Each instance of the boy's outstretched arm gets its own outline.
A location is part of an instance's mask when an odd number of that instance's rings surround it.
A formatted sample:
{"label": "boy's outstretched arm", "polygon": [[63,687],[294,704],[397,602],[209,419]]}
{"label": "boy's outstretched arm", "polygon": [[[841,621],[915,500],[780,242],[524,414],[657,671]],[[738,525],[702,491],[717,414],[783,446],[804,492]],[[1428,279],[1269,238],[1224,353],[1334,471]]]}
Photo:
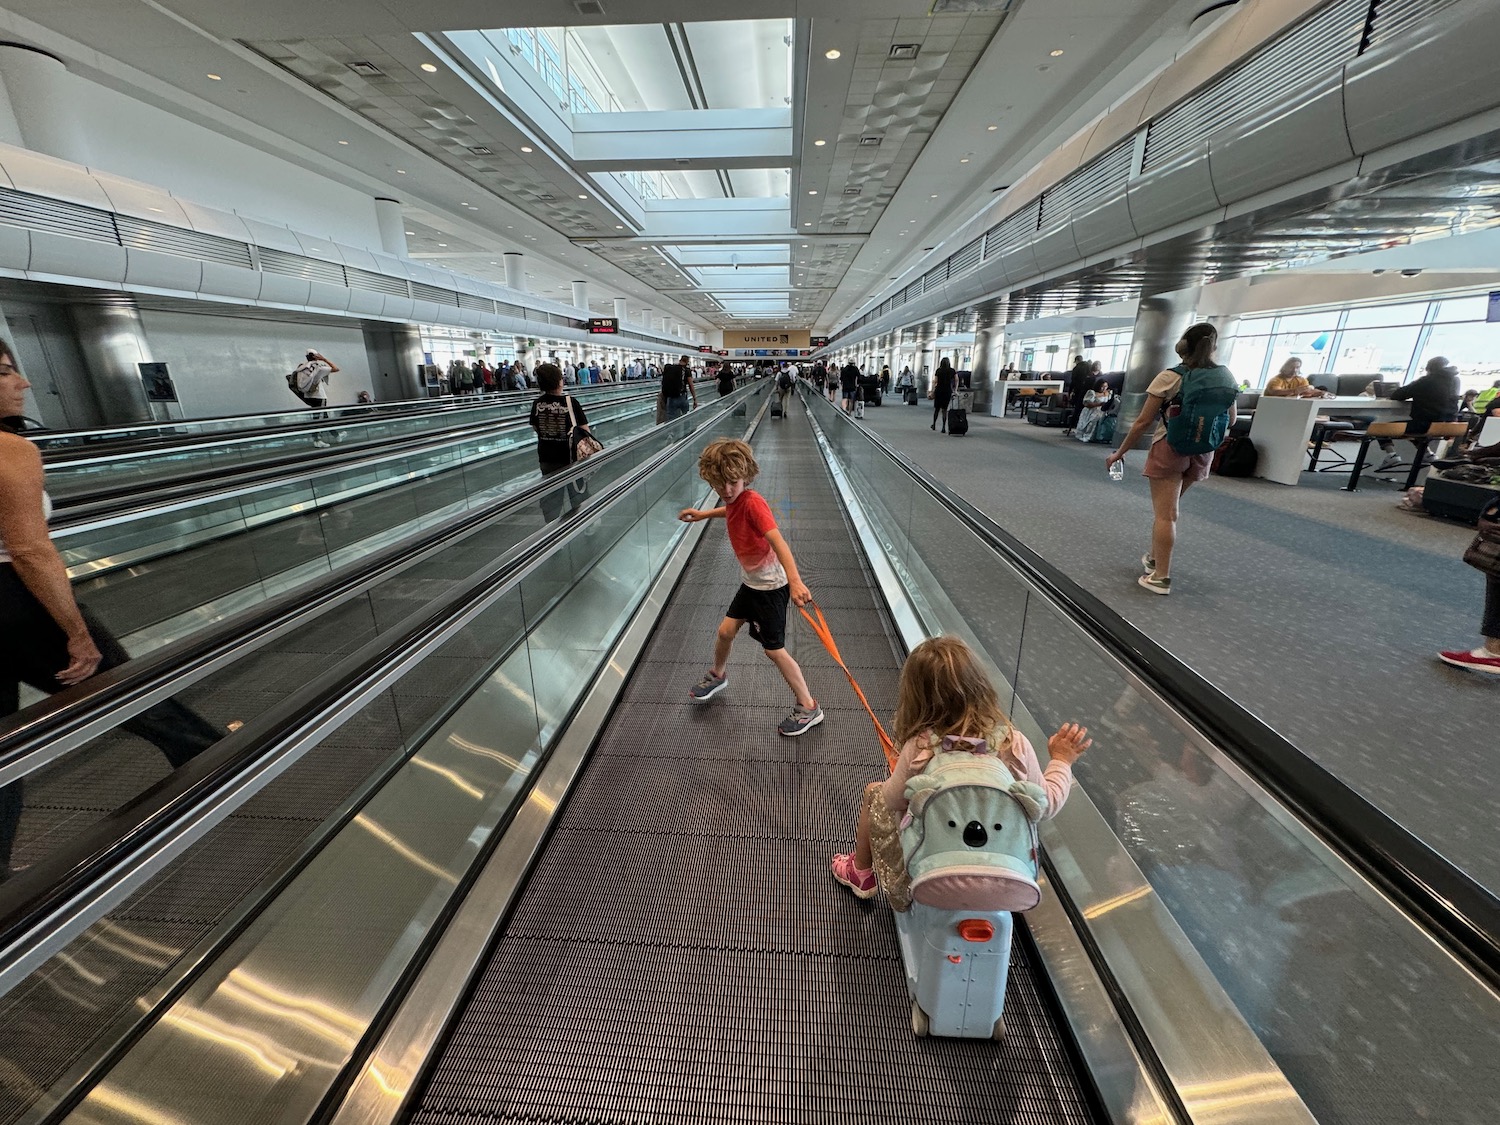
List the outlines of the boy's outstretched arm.
{"label": "boy's outstretched arm", "polygon": [[789,592],[792,602],[800,607],[813,599],[807,586],[802,581],[791,551],[779,529],[772,528],[765,533],[767,540],[771,545],[788,577]]}
{"label": "boy's outstretched arm", "polygon": [[679,521],[690,523],[713,518],[725,518],[726,508],[722,506],[711,509],[684,508],[679,514]]}

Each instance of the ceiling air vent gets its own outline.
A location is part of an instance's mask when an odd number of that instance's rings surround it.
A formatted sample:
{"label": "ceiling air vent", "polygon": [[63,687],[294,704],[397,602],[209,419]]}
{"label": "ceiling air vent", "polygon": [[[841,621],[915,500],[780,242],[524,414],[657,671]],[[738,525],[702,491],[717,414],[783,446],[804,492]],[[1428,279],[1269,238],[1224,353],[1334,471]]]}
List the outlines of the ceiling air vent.
{"label": "ceiling air vent", "polygon": [[370,62],[366,61],[356,61],[348,64],[349,68],[356,73],[366,77],[378,77],[383,76],[383,72],[377,66]]}
{"label": "ceiling air vent", "polygon": [[862,135],[859,140],[858,145],[864,147],[868,147],[879,146],[882,141],[882,137],[878,135]]}
{"label": "ceiling air vent", "polygon": [[493,155],[493,150],[488,146],[480,145],[478,146],[470,146],[469,150],[473,155],[480,156],[488,156]]}
{"label": "ceiling air vent", "polygon": [[588,16],[601,16],[605,15],[603,5],[597,0],[573,0],[572,6],[579,15]]}
{"label": "ceiling air vent", "polygon": [[901,44],[892,44],[888,53],[888,60],[909,60],[917,58],[920,48],[920,44],[914,43],[905,43]]}
{"label": "ceiling air vent", "polygon": [[537,201],[549,202],[554,200],[555,196],[551,194],[539,194],[534,197]]}
{"label": "ceiling air vent", "polygon": [[847,187],[843,189],[842,194],[847,197],[858,197],[861,193],[861,189],[858,187]]}

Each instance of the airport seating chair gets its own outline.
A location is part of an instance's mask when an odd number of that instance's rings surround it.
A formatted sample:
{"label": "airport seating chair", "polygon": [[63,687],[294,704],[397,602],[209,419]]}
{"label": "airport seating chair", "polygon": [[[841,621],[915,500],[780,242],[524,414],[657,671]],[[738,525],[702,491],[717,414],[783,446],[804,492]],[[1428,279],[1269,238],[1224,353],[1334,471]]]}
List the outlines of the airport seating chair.
{"label": "airport seating chair", "polygon": [[1415,451],[1413,460],[1401,489],[1405,491],[1414,485],[1420,472],[1426,465],[1426,453],[1434,442],[1461,439],[1468,431],[1464,422],[1433,423],[1424,434],[1405,434],[1406,422],[1378,422],[1370,424],[1364,431],[1351,431],[1349,437],[1360,439],[1360,447],[1350,474],[1350,479],[1344,490],[1353,492],[1357,489],[1369,447],[1380,439],[1412,441]]}
{"label": "airport seating chair", "polygon": [[[1346,421],[1320,420],[1314,422],[1307,471],[1320,472],[1331,472],[1350,471],[1351,461],[1336,449],[1325,447],[1330,440],[1336,441],[1339,435],[1352,434],[1356,429],[1355,423]],[[1338,459],[1320,466],[1320,460],[1325,451]]]}

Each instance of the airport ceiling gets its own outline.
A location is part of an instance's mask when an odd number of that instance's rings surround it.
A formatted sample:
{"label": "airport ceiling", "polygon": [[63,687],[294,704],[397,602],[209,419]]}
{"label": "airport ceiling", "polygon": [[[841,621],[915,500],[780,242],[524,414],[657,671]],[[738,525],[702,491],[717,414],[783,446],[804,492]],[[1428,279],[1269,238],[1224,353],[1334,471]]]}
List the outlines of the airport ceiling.
{"label": "airport ceiling", "polygon": [[[901,0],[695,1],[439,0],[418,5],[387,0],[2,0],[16,30],[90,78],[370,192],[403,200],[412,253],[469,274],[503,282],[502,252],[525,252],[532,290],[557,298],[573,279],[589,279],[592,311],[610,316],[614,296],[699,328],[775,325],[827,330],[993,201],[991,193],[1167,60],[1192,32],[1203,0]],[[730,153],[666,161],[646,145],[609,161],[584,161],[547,136],[535,110],[461,45],[470,29],[486,29],[520,71],[527,59],[496,23],[513,28],[574,28],[564,39],[621,88],[619,109],[736,108],[735,101],[787,118],[776,144]],[[644,210],[620,182],[633,175],[679,198]],[[695,199],[724,209],[718,221],[693,227],[674,214]],[[785,26],[786,56],[772,49]]]}

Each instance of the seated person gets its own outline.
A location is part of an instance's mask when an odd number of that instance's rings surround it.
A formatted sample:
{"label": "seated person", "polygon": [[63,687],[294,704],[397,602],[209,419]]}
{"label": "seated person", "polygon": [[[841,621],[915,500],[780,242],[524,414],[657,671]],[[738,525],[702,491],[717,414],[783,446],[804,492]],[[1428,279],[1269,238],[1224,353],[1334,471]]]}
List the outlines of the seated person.
{"label": "seated person", "polygon": [[1483,417],[1500,414],[1500,380],[1496,380],[1491,387],[1478,393],[1473,403],[1473,409],[1476,414]]}
{"label": "seated person", "polygon": [[[1405,432],[1409,435],[1419,435],[1426,432],[1432,423],[1454,421],[1457,416],[1457,407],[1459,396],[1459,378],[1457,368],[1443,356],[1428,359],[1424,374],[1416,380],[1392,391],[1391,399],[1411,402],[1411,419],[1406,423]],[[1379,439],[1378,444],[1385,455],[1377,471],[1394,467],[1400,460],[1390,439]]]}
{"label": "seated person", "polygon": [[1277,375],[1269,380],[1263,393],[1269,397],[1324,398],[1335,397],[1332,393],[1324,391],[1312,385],[1301,373],[1302,361],[1296,358],[1290,358],[1284,363]]}

